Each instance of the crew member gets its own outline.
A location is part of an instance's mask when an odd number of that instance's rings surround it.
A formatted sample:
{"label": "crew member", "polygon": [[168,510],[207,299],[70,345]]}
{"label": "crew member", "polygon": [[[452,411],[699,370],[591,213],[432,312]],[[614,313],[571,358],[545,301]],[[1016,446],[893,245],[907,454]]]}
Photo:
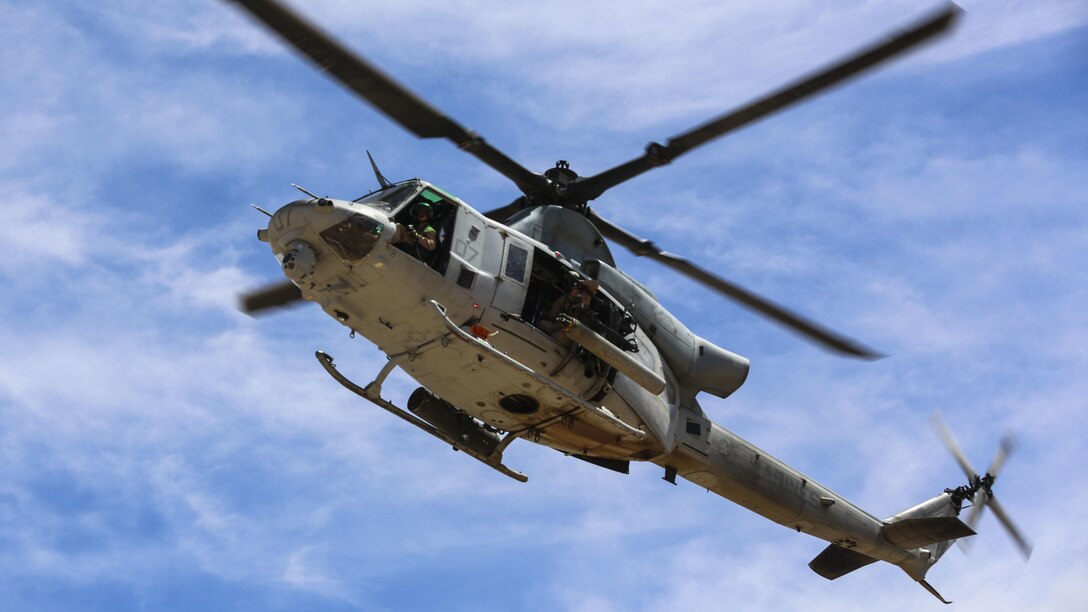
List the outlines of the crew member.
{"label": "crew member", "polygon": [[589,308],[593,296],[596,292],[598,285],[598,281],[586,281],[578,277],[571,285],[569,291],[554,302],[549,312],[549,316],[553,319],[561,314],[566,314],[578,319],[584,318]]}
{"label": "crew member", "polygon": [[545,318],[540,321],[540,328],[551,335],[564,346],[569,346],[571,342],[569,338],[561,332],[562,326],[556,319],[561,315],[566,315],[585,322],[591,318],[591,301],[599,286],[598,281],[582,279],[578,274],[572,271],[570,275],[571,282],[568,291],[553,302]]}
{"label": "crew member", "polygon": [[393,242],[405,246],[405,250],[416,255],[420,260],[429,263],[437,247],[437,233],[431,224],[433,212],[430,205],[424,201],[415,205],[411,211],[415,222],[410,226],[398,223]]}

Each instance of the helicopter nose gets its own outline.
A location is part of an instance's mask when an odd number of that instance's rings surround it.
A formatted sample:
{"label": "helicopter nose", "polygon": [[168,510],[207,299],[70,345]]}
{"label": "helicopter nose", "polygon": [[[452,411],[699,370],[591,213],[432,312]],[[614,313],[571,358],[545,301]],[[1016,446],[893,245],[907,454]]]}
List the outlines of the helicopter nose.
{"label": "helicopter nose", "polygon": [[298,281],[311,275],[318,266],[317,262],[330,253],[343,262],[356,262],[367,256],[381,240],[391,225],[390,219],[380,211],[346,202],[316,199],[295,201],[279,209],[271,218],[265,235],[276,253],[283,253],[282,262],[284,273],[293,280]]}
{"label": "helicopter nose", "polygon": [[265,235],[278,252],[285,252],[289,243],[297,239],[311,240],[311,244],[317,244],[310,235],[315,228],[323,228],[347,215],[333,200],[322,198],[315,199],[300,199],[284,205],[271,215]]}
{"label": "helicopter nose", "polygon": [[278,244],[286,249],[286,245],[296,238],[300,238],[310,225],[313,218],[318,216],[318,211],[328,211],[331,207],[319,207],[314,200],[296,200],[285,205],[278,209],[271,217],[268,224],[268,236],[273,244]]}

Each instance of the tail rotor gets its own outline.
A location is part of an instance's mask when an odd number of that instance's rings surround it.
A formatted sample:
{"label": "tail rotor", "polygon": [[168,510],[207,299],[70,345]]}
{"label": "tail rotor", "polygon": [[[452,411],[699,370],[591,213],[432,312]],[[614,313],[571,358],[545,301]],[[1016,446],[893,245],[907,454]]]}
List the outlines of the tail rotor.
{"label": "tail rotor", "polygon": [[[985,475],[978,474],[973,468],[938,412],[934,412],[931,418],[931,423],[936,432],[968,478],[968,485],[946,490],[952,497],[958,513],[964,501],[970,501],[972,505],[965,524],[973,530],[985,509],[989,507],[1014,541],[1025,559],[1031,558],[1032,546],[1012,521],[993,493],[993,486],[1004,463],[1016,448],[1016,442],[1010,433],[1002,438],[997,452]],[[960,546],[966,553],[969,547],[969,540],[960,539]]]}

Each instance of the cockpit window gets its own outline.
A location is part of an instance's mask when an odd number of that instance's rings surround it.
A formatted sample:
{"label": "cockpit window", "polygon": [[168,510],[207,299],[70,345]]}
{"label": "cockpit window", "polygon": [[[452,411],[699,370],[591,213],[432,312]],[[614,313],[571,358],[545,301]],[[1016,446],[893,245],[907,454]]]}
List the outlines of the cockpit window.
{"label": "cockpit window", "polygon": [[413,197],[419,188],[419,184],[412,180],[411,182],[394,185],[354,200],[357,203],[364,204],[381,210],[387,213],[391,213],[397,209]]}
{"label": "cockpit window", "polygon": [[349,261],[356,261],[366,256],[377,242],[383,230],[382,224],[361,214],[356,214],[343,221],[321,232],[322,239],[341,257]]}

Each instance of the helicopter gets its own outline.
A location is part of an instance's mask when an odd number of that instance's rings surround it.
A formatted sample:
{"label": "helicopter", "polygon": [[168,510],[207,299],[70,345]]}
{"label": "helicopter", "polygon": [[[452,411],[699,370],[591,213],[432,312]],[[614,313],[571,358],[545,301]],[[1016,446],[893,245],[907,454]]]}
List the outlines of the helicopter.
{"label": "helicopter", "polygon": [[[866,360],[882,358],[879,352],[729,281],[610,222],[589,205],[611,188],[673,161],[692,150],[849,79],[947,32],[962,14],[950,3],[885,39],[662,143],[651,142],[640,156],[594,175],[580,176],[565,160],[541,173],[530,171],[474,132],[468,130],[278,0],[231,0],[328,76],[421,139],[446,139],[511,181],[521,193],[510,202],[482,213],[443,188],[419,178],[390,182],[367,152],[379,189],[355,199],[324,198],[296,185],[304,196],[270,213],[257,239],[269,245],[287,279],[242,296],[242,310],[253,315],[307,300],[385,353],[388,361],[368,384],[356,384],[338,368],[333,357],[321,351],[315,356],[325,371],[349,391],[510,478],[526,483],[528,477],[505,464],[504,452],[516,440],[526,440],[609,470],[628,474],[631,461],[657,464],[672,485],[679,476],[777,523],[830,543],[808,566],[831,581],[879,560],[895,565],[942,602],[949,603],[926,579],[927,572],[955,542],[970,537],[983,510],[989,506],[1027,558],[1032,548],[993,494],[993,484],[1015,444],[1007,437],[984,475],[975,471],[938,417],[933,424],[969,481],[881,520],[708,418],[696,397],[703,392],[726,399],[744,385],[750,360],[695,334],[660,303],[651,289],[618,268],[608,241],[651,259],[764,316],[833,353]],[[397,368],[420,384],[402,408],[382,395],[382,385]],[[966,523],[958,516],[970,507]]]}

